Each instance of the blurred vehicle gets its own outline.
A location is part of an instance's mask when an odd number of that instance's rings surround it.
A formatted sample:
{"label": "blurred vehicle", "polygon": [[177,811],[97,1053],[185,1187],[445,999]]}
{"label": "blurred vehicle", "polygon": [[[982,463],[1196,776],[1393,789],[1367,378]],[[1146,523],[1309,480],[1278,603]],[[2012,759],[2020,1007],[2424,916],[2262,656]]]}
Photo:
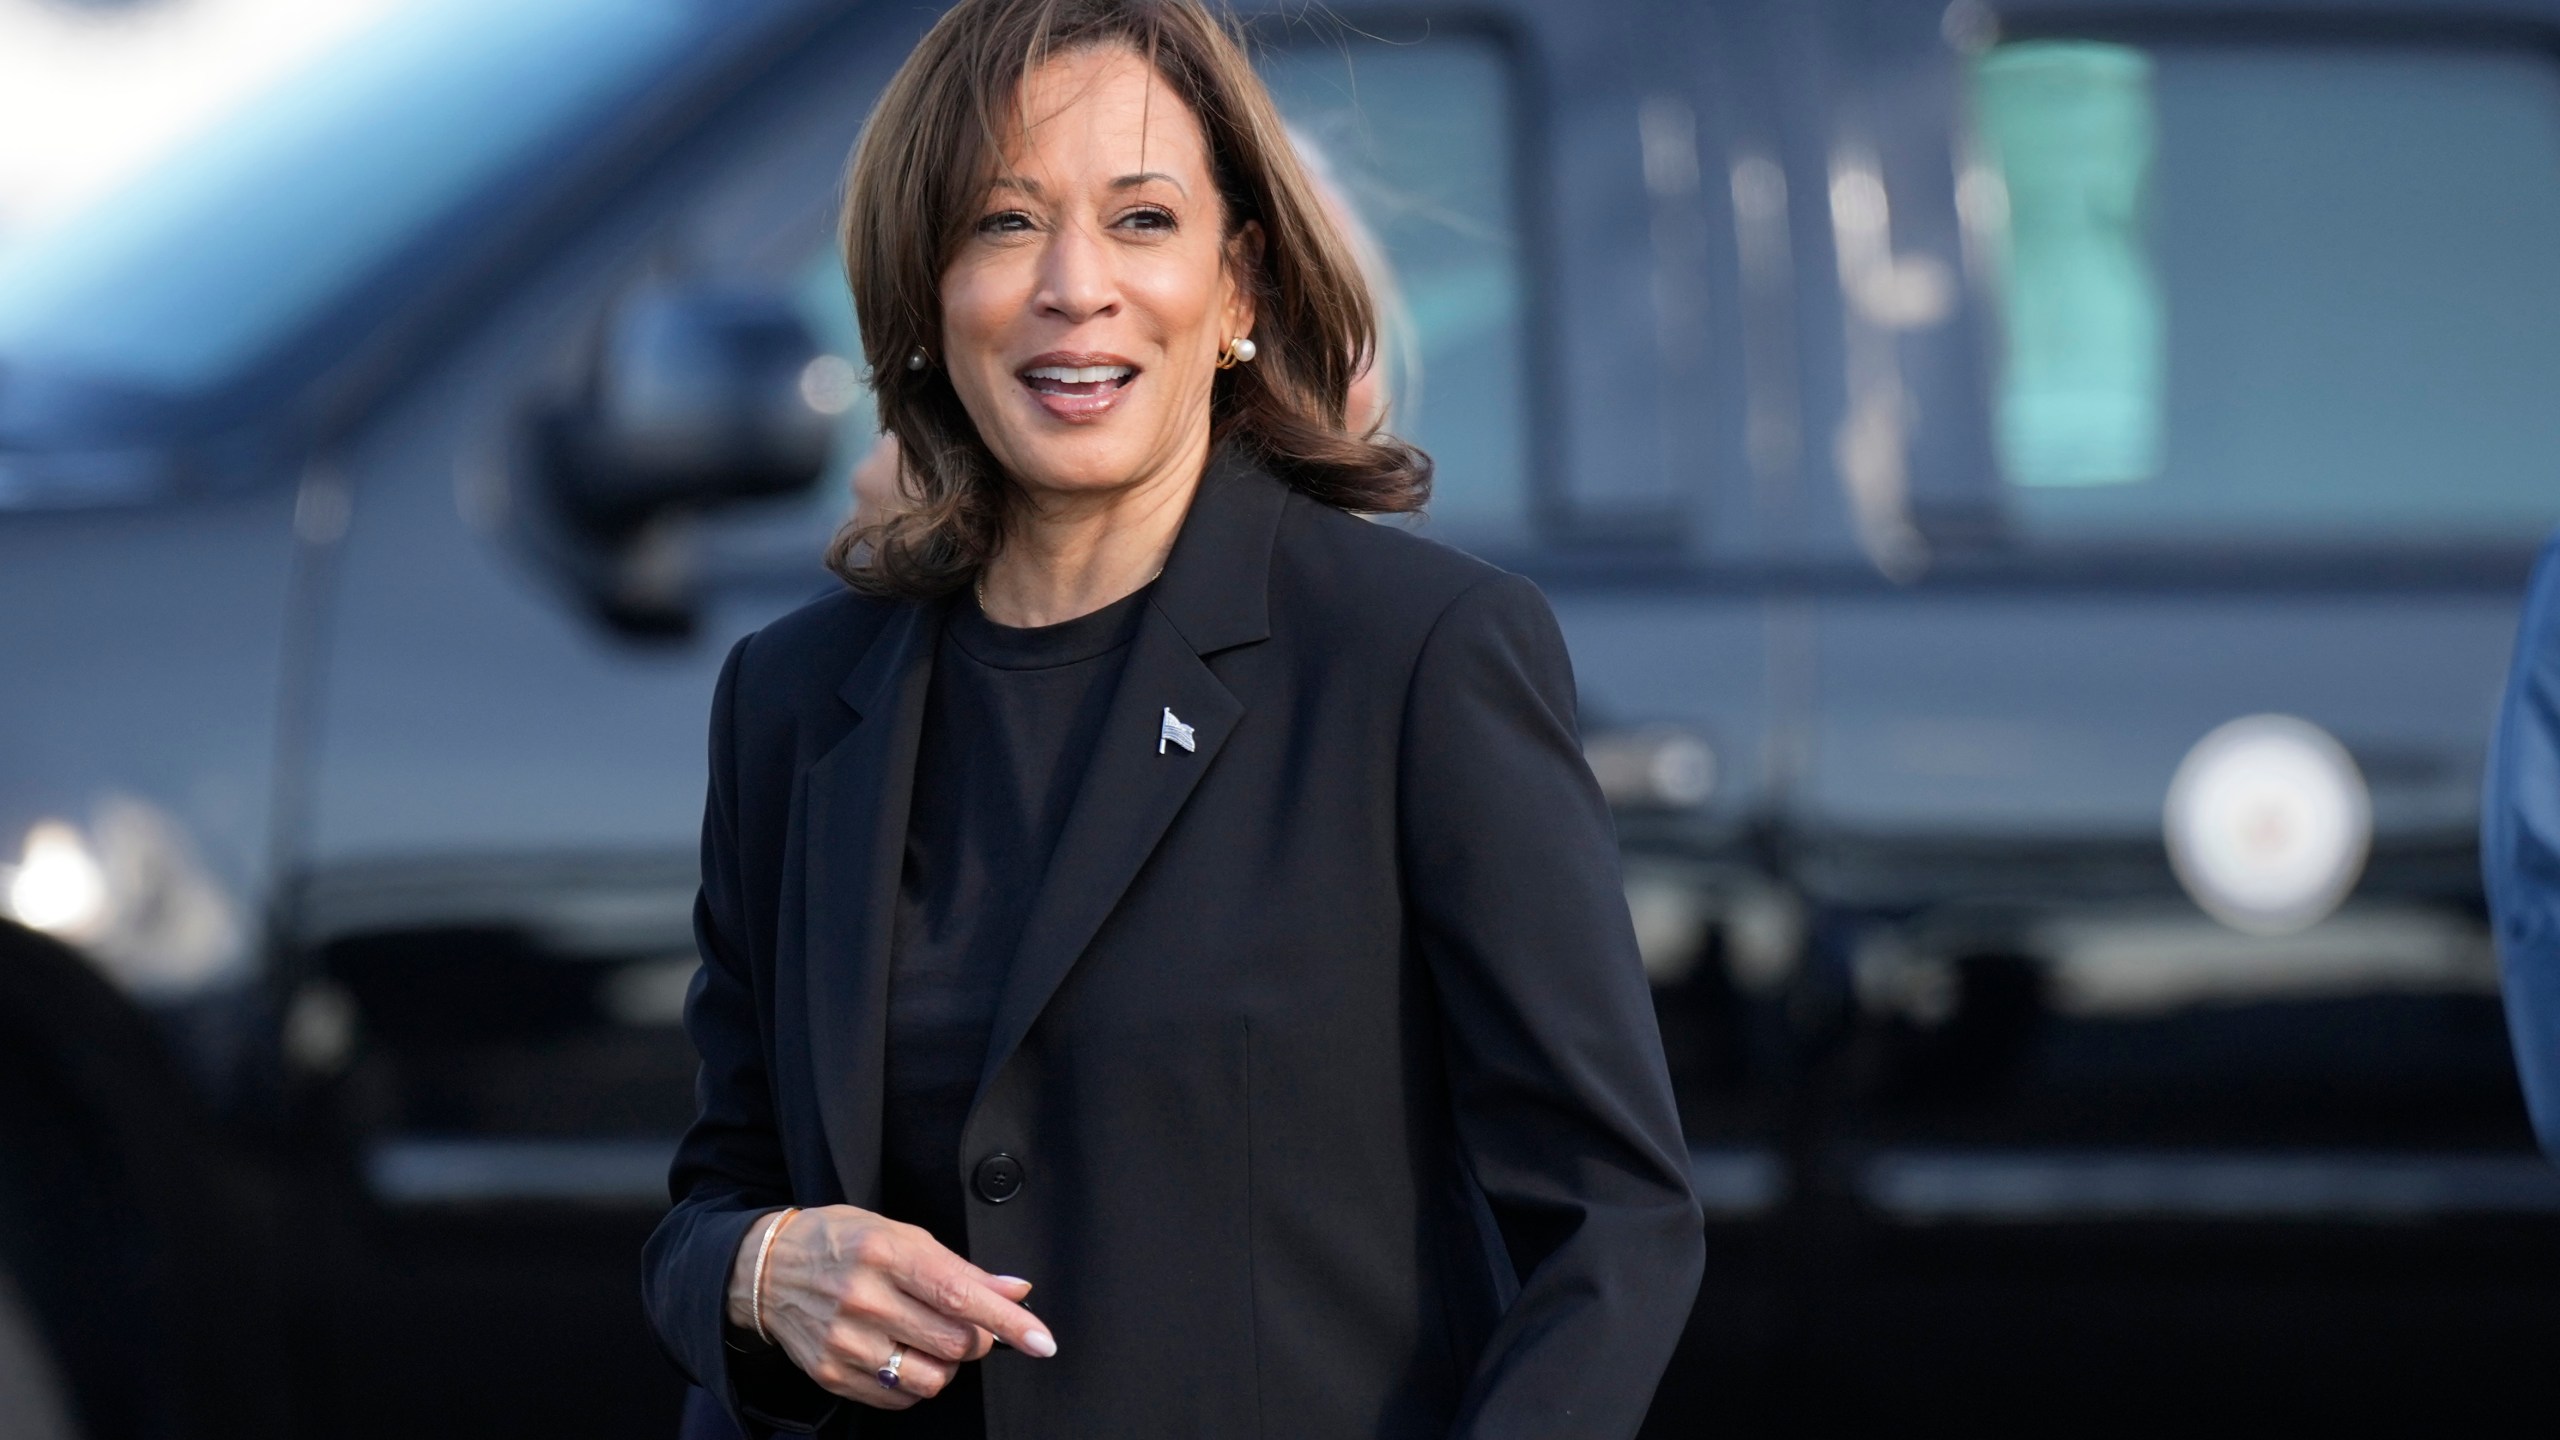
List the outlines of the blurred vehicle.
{"label": "blurred vehicle", "polygon": [[[2525,567],[2560,512],[2560,4],[2493,0],[2454,17],[2323,3],[1941,5],[1920,0],[1498,1],[1265,17],[1264,73],[1390,255],[1402,287],[1393,424],[1440,461],[1430,532],[1537,578],[1574,645],[1588,752],[1621,817],[1629,892],[1720,1246],[1710,1268],[1777,1252],[1776,1288],[1819,1297],[1862,1244],[2157,1227],[2519,1227],[2551,1254],[2560,1187],[2533,1159],[2505,1048],[2474,860],[2475,787]],[[682,1006],[708,692],[726,642],[832,583],[816,562],[871,428],[829,213],[847,143],[927,17],[898,7],[480,0],[411,7],[258,101],[113,199],[0,255],[0,1361],[83,1434],[593,1432],[669,1424],[674,1391],[637,1318],[634,1264],[692,1096]],[[1676,1434],[1690,1403],[1676,1367],[1656,1426]]]}

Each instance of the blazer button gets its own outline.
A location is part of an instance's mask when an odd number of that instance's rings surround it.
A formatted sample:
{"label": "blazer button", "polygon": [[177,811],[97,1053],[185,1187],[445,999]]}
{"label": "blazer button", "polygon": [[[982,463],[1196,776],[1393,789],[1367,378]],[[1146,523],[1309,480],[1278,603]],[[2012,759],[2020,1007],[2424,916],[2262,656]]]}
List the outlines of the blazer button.
{"label": "blazer button", "polygon": [[981,1160],[973,1173],[973,1186],[979,1198],[990,1204],[1002,1204],[1020,1194],[1024,1181],[1024,1170],[1020,1162],[1008,1154],[998,1153]]}

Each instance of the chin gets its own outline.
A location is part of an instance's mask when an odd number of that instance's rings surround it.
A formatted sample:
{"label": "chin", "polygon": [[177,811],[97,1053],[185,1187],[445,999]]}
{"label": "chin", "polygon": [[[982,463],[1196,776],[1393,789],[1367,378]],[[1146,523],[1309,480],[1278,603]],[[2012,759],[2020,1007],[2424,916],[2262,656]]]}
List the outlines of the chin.
{"label": "chin", "polygon": [[1017,481],[1030,488],[1060,492],[1104,491],[1126,486],[1143,474],[1153,456],[1140,447],[1111,442],[1112,438],[1098,435],[1045,436],[1014,447],[1022,462],[1013,469]]}

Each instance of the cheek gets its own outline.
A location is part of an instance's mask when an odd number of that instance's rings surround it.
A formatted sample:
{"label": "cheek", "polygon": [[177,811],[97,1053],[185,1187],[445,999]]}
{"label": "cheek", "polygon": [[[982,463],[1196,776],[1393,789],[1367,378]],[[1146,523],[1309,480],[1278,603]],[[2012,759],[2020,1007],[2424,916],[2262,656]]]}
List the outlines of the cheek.
{"label": "cheek", "polygon": [[941,287],[945,349],[954,374],[973,371],[986,363],[1010,321],[1022,311],[1022,303],[1000,267],[982,264],[954,268]]}
{"label": "cheek", "polygon": [[1226,297],[1222,286],[1205,282],[1196,270],[1187,269],[1150,277],[1143,290],[1144,302],[1166,342],[1180,351],[1199,346],[1214,348],[1222,328]]}

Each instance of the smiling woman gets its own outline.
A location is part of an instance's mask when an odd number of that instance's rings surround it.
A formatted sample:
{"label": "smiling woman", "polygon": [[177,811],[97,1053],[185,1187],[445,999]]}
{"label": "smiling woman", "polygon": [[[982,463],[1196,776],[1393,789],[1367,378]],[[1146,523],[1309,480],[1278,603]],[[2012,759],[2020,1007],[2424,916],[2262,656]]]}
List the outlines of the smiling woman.
{"label": "smiling woman", "polygon": [[[1020,501],[1056,500],[1096,476],[1197,474],[1212,442],[1231,442],[1306,494],[1370,513],[1418,510],[1429,495],[1429,459],[1391,438],[1347,432],[1345,396],[1377,351],[1376,309],[1357,263],[1291,148],[1279,114],[1241,52],[1204,12],[1016,5],[989,19],[987,44],[923,44],[883,97],[851,165],[841,235],[884,429],[900,436],[915,508],[841,533],[829,560],[857,588],[922,597],[953,588],[1003,548],[1005,513]],[[1142,355],[1054,345],[1055,332],[1095,322]],[[1116,413],[1117,424],[1066,434],[1022,427],[1034,418],[1073,427]]]}
{"label": "smiling woman", "polygon": [[1354,516],[1419,506],[1430,462],[1347,410],[1376,346],[1373,300],[1236,41],[1197,0],[963,0],[924,39],[875,110],[852,165],[843,242],[883,425],[901,438],[910,498],[839,536],[829,560],[849,584],[738,643],[714,699],[695,981],[686,1024],[704,1060],[699,1104],[647,1262],[650,1315],[669,1351],[739,1427],[847,1435],[1633,1435],[1690,1308],[1702,1241],[1605,805],[1577,745],[1571,666],[1535,587],[1451,549]]}

